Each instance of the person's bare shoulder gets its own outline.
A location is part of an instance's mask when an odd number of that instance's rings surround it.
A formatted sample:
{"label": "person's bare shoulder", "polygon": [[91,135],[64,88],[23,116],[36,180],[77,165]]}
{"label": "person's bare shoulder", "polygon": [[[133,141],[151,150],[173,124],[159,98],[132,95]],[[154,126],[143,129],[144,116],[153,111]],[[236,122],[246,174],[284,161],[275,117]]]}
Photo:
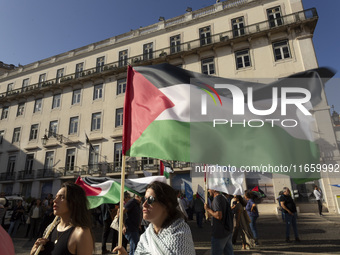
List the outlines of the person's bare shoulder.
{"label": "person's bare shoulder", "polygon": [[89,228],[75,227],[71,237],[69,249],[71,253],[76,254],[80,254],[85,255],[92,254],[93,250],[93,241],[91,232]]}

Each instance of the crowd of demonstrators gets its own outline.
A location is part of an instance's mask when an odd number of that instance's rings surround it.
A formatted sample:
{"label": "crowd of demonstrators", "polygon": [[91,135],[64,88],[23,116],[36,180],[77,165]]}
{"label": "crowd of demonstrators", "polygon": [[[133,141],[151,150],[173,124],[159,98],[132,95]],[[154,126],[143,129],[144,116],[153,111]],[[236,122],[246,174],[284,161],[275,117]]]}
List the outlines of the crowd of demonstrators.
{"label": "crowd of demonstrators", "polygon": [[323,194],[321,189],[317,186],[314,186],[314,188],[313,193],[318,204],[318,211],[320,216],[323,216],[322,211],[322,198]]}
{"label": "crowd of demonstrators", "polygon": [[84,190],[79,186],[71,182],[65,182],[57,193],[56,197],[53,204],[53,209],[54,215],[60,216],[60,221],[56,224],[48,238],[39,238],[34,244],[31,250],[31,255],[35,254],[36,251],[40,245],[44,245],[40,255],[50,255],[75,254],[88,255],[93,254],[94,246],[94,241],[91,229],[92,225],[90,212],[88,209],[88,202]]}
{"label": "crowd of demonstrators", "polygon": [[298,233],[296,219],[297,221],[297,212],[295,203],[291,196],[291,194],[289,188],[285,187],[283,189],[283,194],[280,198],[280,204],[282,208],[285,215],[284,218],[285,218],[286,226],[286,242],[291,242],[290,239],[290,226],[292,226],[294,233],[296,242],[300,242],[299,236]]}
{"label": "crowd of demonstrators", "polygon": [[19,226],[22,221],[24,214],[25,211],[21,200],[19,200],[15,206],[14,205],[12,216],[11,214],[10,224],[9,228],[8,233],[11,237],[15,236]]}
{"label": "crowd of demonstrators", "polygon": [[34,203],[29,212],[30,224],[29,240],[31,240],[38,237],[40,225],[43,215],[43,207],[40,199],[36,199],[35,203]]}
{"label": "crowd of demonstrators", "polygon": [[[171,186],[161,182],[155,181],[147,186],[147,187],[143,203],[143,218],[150,223],[145,232],[141,236],[134,254],[183,254],[190,255],[195,254],[194,244],[192,238],[191,231],[188,225],[183,218],[183,214],[178,209],[178,202],[175,191]],[[127,254],[126,250],[122,247],[115,247],[114,252],[119,251],[123,254]]]}
{"label": "crowd of demonstrators", "polygon": [[249,249],[255,246],[255,242],[252,231],[251,232],[250,225],[249,225],[251,221],[248,214],[245,210],[247,203],[242,197],[241,195],[236,195],[231,205],[231,209],[233,210],[235,216],[234,229],[233,235],[232,238],[232,243],[235,244],[239,235],[241,236],[242,240],[242,249]]}

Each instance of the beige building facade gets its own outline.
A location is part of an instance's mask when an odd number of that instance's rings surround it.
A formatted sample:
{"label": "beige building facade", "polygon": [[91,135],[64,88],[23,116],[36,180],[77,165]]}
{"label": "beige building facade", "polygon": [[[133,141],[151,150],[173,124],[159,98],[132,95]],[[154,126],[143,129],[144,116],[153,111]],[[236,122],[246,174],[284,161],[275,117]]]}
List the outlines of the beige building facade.
{"label": "beige building facade", "polygon": [[[121,149],[123,106],[126,81],[126,65],[149,65],[166,62],[193,71],[234,79],[265,79],[273,80],[299,72],[318,67],[312,40],[318,18],[316,9],[304,10],[300,0],[230,0],[215,4],[199,10],[187,10],[186,14],[167,20],[161,17],[158,23],[145,27],[26,65],[7,70],[0,76],[0,106],[1,110],[0,127],[0,190],[10,194],[21,194],[25,196],[43,197],[48,193],[56,193],[63,181],[75,179],[78,175],[107,176],[119,178],[121,169]],[[314,112],[318,125],[319,144],[322,156],[320,161],[326,163],[339,163],[339,153],[329,113],[329,107],[324,93],[323,101]],[[308,183],[304,186],[295,186],[288,176],[278,178],[274,174],[267,176],[258,184],[272,195],[264,206],[264,210],[275,211],[276,203],[274,197],[285,185],[304,194],[310,194]],[[338,193],[332,182],[340,182],[339,173],[325,173],[319,183],[325,193],[325,204],[330,212],[338,213],[336,197]],[[143,169],[158,174],[159,160],[146,158],[138,159],[130,158],[127,163],[128,167],[128,176],[143,176]],[[190,174],[190,163],[172,162],[178,177]],[[202,184],[202,179],[192,178],[192,184],[195,192],[197,184]],[[245,180],[245,188],[253,184]],[[311,202],[308,197],[300,202]]]}

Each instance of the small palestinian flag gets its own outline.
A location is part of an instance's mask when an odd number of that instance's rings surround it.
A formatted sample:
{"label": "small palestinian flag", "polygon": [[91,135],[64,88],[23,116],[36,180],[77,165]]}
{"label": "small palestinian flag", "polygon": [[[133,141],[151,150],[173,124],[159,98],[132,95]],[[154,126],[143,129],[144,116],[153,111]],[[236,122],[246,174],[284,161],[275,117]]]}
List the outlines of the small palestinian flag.
{"label": "small palestinian flag", "polygon": [[254,199],[253,199],[255,203],[261,203],[263,198],[266,198],[267,197],[265,193],[257,186],[255,187],[251,190],[254,195]]}
{"label": "small palestinian flag", "polygon": [[[315,135],[315,121],[309,111],[321,101],[321,95],[325,81],[335,74],[327,68],[321,68],[298,73],[269,84],[264,84],[209,76],[193,72],[167,64],[161,65],[128,67],[127,84],[124,107],[123,122],[123,155],[138,157],[150,157],[167,160],[208,164],[229,165],[237,167],[246,166],[265,167],[268,172],[273,172],[270,166],[289,166],[319,163],[320,157]],[[309,173],[297,171],[294,173],[286,171],[291,177],[301,179],[297,183],[320,178],[320,173]],[[297,92],[296,88],[303,89],[310,92],[311,98],[302,93]],[[231,85],[234,91],[216,85]],[[301,99],[295,106],[296,98]],[[216,126],[215,120],[220,120]]]}
{"label": "small palestinian flag", "polygon": [[[106,177],[78,177],[76,183],[84,189],[86,193],[87,198],[89,202],[89,209],[95,208],[102,204],[107,203],[116,204],[120,201],[121,179],[114,179]],[[147,185],[155,181],[166,182],[166,178],[163,176],[151,176],[153,177],[148,177],[133,179],[125,179],[125,186],[124,190],[132,192],[139,195],[145,193]]]}
{"label": "small palestinian flag", "polygon": [[173,173],[174,172],[172,168],[170,163],[166,162],[163,162],[161,159],[160,161],[160,175],[162,175],[166,177],[168,179],[170,175],[170,173]]}

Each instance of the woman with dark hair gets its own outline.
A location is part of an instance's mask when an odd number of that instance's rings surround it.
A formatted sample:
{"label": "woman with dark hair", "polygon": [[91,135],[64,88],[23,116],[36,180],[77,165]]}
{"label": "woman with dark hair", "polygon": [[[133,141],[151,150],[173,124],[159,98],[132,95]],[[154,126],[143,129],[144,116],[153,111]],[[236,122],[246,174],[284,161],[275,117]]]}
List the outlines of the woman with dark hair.
{"label": "woman with dark hair", "polygon": [[256,205],[253,199],[254,199],[254,196],[252,192],[251,191],[247,191],[245,194],[245,199],[247,200],[247,204],[245,208],[247,212],[251,222],[250,223],[250,227],[252,231],[255,240],[255,244],[258,245],[258,234],[257,230],[256,221],[259,216],[258,210]]}
{"label": "woman with dark hair", "polygon": [[[178,204],[175,190],[167,184],[156,181],[147,186],[143,206],[143,218],[151,223],[141,237],[136,250],[134,254],[169,254],[188,255],[195,254],[195,251],[190,228],[185,222],[181,213],[177,208]],[[116,247],[113,251],[119,251],[123,254],[128,254],[123,247]]]}
{"label": "woman with dark hair", "polygon": [[74,254],[89,255],[93,253],[94,245],[91,229],[91,216],[87,206],[87,199],[84,190],[79,186],[71,182],[66,182],[58,192],[55,199],[54,198],[53,209],[54,215],[59,216],[60,220],[56,225],[48,238],[49,239],[39,238],[35,243],[30,254],[33,255],[40,245],[44,245],[41,254],[61,255]]}
{"label": "woman with dark hair", "polygon": [[235,225],[232,240],[233,244],[236,244],[237,239],[239,235],[241,235],[242,241],[242,249],[249,249],[254,246],[255,242],[252,232],[249,225],[250,221],[249,217],[244,207],[245,207],[247,203],[244,200],[241,195],[236,195],[235,198],[233,205],[231,205],[231,209],[234,210],[235,214]]}

